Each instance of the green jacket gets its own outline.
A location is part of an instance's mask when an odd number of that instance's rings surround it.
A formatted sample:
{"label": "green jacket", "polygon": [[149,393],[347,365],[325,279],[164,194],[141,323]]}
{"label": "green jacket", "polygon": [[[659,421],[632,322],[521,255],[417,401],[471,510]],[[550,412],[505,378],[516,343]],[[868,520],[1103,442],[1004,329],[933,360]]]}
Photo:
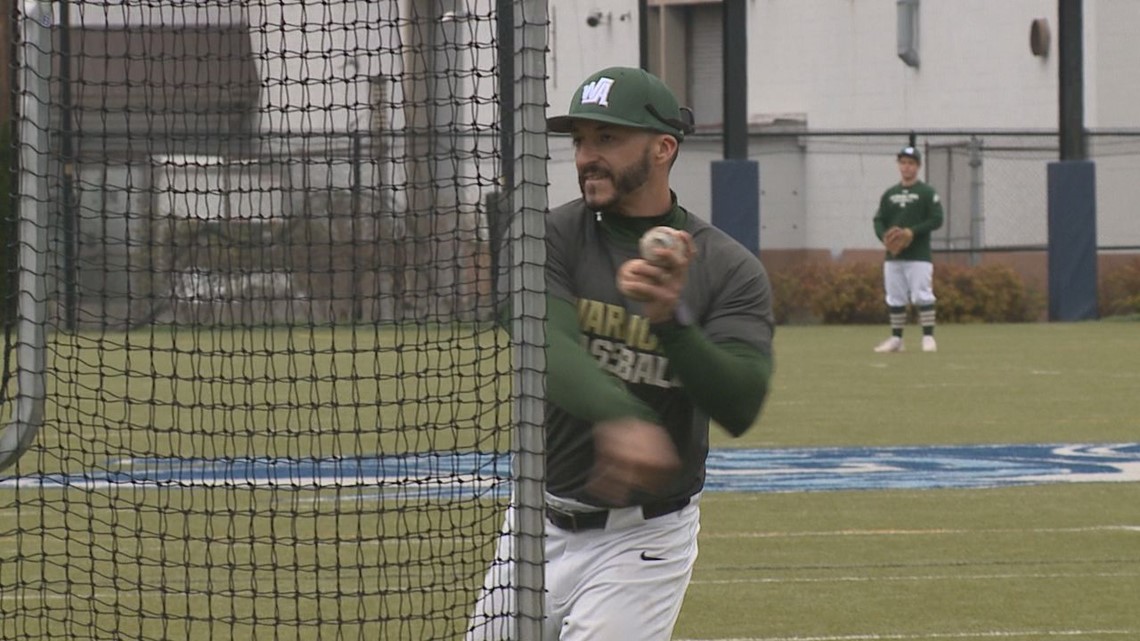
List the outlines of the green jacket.
{"label": "green jacket", "polygon": [[941,227],[944,216],[940,198],[934,189],[921,180],[907,187],[899,183],[887,189],[881,197],[879,207],[874,219],[874,228],[877,237],[882,240],[886,231],[895,226],[912,230],[914,234],[913,242],[897,256],[886,255],[886,260],[932,261],[931,248],[931,232]]}

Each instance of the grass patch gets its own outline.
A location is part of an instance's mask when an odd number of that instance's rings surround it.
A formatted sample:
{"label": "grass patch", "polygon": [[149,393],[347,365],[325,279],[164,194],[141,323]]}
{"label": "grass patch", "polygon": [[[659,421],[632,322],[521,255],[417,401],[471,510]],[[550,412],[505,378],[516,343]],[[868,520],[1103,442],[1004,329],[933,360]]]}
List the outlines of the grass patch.
{"label": "grass patch", "polygon": [[[372,498],[359,488],[232,488],[5,489],[0,498],[0,639],[373,638],[417,641],[459,638],[499,529],[500,506],[475,499],[427,504]],[[677,639],[851,640],[856,639],[1140,639],[1140,483],[1037,486],[998,489],[705,495],[700,557],[677,629]],[[504,453],[510,446],[510,355],[503,335],[465,328],[406,328],[374,331],[260,329],[229,333],[210,329],[53,337],[47,424],[18,468],[21,474],[86,470],[115,458],[172,457],[186,462],[223,457],[347,457],[472,447]],[[1140,432],[1136,329],[1126,321],[1101,323],[941,326],[934,355],[917,350],[918,328],[907,327],[908,352],[872,354],[885,326],[779,327],[776,337],[776,379],[765,413],[750,432],[736,440],[714,427],[713,447],[789,447],[1132,442]]]}

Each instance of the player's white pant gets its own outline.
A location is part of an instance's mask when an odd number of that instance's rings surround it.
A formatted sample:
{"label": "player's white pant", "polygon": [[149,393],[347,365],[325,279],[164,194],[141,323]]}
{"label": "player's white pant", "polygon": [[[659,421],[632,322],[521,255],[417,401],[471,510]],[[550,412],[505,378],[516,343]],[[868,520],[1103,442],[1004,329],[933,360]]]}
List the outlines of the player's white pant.
{"label": "player's white pant", "polygon": [[497,543],[492,563],[485,576],[485,580],[471,618],[465,641],[509,641],[513,639],[511,614],[514,610],[513,577],[514,539],[511,533],[514,529],[515,511],[512,501],[505,514],[504,521]]}
{"label": "player's white pant", "polygon": [[886,260],[883,265],[885,297],[888,307],[905,307],[909,302],[917,306],[933,305],[936,301],[932,286],[933,264],[929,261]]}
{"label": "player's white pant", "polygon": [[[669,641],[681,607],[698,552],[699,508],[696,502],[675,513],[644,521],[638,507],[612,511],[607,529],[567,532],[547,522],[546,554],[545,639],[552,641]],[[508,508],[503,534],[499,540],[495,557],[474,612],[467,641],[511,641],[510,614],[514,608],[511,576],[512,538],[508,533],[515,514]]]}

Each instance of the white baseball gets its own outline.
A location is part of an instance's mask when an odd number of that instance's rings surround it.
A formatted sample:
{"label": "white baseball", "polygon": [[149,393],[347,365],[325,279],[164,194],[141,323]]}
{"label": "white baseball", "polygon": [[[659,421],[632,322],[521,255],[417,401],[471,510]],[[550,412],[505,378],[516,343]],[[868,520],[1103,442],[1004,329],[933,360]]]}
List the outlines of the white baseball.
{"label": "white baseball", "polygon": [[640,239],[639,246],[641,257],[648,262],[654,263],[659,260],[655,250],[660,249],[665,249],[672,252],[679,253],[682,248],[682,243],[672,228],[661,226],[650,228]]}

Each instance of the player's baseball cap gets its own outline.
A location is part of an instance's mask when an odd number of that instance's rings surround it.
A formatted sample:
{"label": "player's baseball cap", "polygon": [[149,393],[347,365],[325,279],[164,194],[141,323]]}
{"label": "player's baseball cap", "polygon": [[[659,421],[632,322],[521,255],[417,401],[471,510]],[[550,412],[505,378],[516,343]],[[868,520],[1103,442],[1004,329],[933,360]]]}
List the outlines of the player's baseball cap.
{"label": "player's baseball cap", "polygon": [[898,151],[897,158],[909,157],[913,159],[917,162],[921,163],[921,153],[915,146],[907,146]]}
{"label": "player's baseball cap", "polygon": [[680,142],[692,129],[692,112],[686,108],[682,108],[673,92],[656,76],[639,68],[611,67],[594,73],[582,83],[573,96],[568,114],[547,118],[547,131],[558,133],[569,133],[575,120],[588,120],[654,131],[674,136]]}

